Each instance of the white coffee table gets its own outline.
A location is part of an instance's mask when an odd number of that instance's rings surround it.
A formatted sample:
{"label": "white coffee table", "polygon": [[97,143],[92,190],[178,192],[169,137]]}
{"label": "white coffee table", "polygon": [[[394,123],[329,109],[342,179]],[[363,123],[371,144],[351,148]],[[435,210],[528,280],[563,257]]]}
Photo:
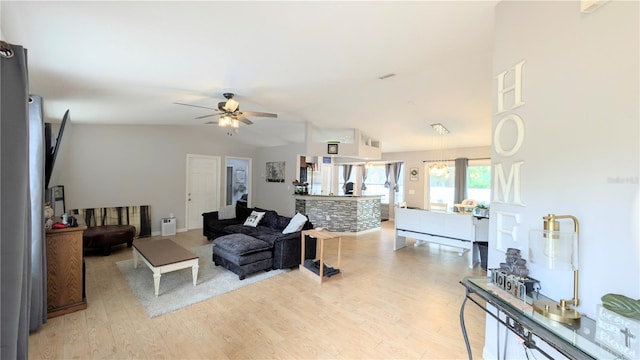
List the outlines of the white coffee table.
{"label": "white coffee table", "polygon": [[198,256],[169,239],[160,239],[158,240],[136,240],[133,244],[133,252],[134,268],[137,268],[138,259],[142,259],[153,272],[155,296],[158,297],[161,274],[191,267],[192,269],[193,285],[196,286],[198,270]]}

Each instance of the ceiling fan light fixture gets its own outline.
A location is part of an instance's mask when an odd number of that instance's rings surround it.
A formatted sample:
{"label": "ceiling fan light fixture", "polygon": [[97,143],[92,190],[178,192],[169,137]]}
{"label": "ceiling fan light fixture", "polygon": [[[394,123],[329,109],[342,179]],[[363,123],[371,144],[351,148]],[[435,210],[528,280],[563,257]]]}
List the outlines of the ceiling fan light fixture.
{"label": "ceiling fan light fixture", "polygon": [[206,109],[216,111],[212,114],[196,117],[196,119],[200,119],[215,116],[220,116],[217,122],[207,122],[210,123],[217,123],[221,127],[229,127],[237,129],[240,127],[240,122],[249,125],[254,123],[245,116],[254,116],[259,117],[278,118],[277,114],[271,113],[251,111],[247,111],[239,112],[239,101],[233,100],[234,94],[232,93],[224,93],[223,95],[227,101],[218,102],[217,108],[213,108],[202,106],[175,102],[174,104]]}
{"label": "ceiling fan light fixture", "polygon": [[225,115],[218,120],[218,123],[219,127],[229,127],[237,129],[240,127],[240,121],[229,116]]}

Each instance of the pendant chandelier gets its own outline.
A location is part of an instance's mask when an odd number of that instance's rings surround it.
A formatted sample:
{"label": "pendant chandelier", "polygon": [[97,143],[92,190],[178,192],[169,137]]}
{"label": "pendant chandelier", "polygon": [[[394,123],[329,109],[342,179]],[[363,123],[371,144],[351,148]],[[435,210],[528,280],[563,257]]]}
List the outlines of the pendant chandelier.
{"label": "pendant chandelier", "polygon": [[449,130],[444,127],[440,122],[435,124],[431,124],[431,126],[437,134],[434,139],[434,144],[437,150],[435,163],[431,164],[429,167],[429,171],[430,175],[437,176],[449,176],[449,170],[447,165],[445,162],[444,150],[446,146],[446,135],[449,134]]}

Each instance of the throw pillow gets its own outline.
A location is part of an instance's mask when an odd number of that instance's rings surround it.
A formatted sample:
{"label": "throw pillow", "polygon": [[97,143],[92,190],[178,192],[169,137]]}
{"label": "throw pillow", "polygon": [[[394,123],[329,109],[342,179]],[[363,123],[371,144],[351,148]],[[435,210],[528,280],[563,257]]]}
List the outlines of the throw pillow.
{"label": "throw pillow", "polygon": [[295,213],[297,214],[292,218],[287,226],[282,232],[283,234],[287,234],[297,232],[301,230],[305,226],[303,225],[307,222],[307,218],[306,216],[299,213]]}
{"label": "throw pillow", "polygon": [[277,221],[279,217],[279,216],[276,211],[268,210],[265,213],[264,217],[263,217],[260,225],[274,229],[278,229],[278,231],[283,228],[277,228]]}
{"label": "throw pillow", "polygon": [[219,209],[218,214],[218,218],[219,220],[232,219],[236,218],[236,207],[232,205],[228,206],[225,206]]}
{"label": "throw pillow", "polygon": [[264,212],[251,211],[253,212],[249,215],[244,223],[244,225],[254,227],[256,227],[265,214]]}

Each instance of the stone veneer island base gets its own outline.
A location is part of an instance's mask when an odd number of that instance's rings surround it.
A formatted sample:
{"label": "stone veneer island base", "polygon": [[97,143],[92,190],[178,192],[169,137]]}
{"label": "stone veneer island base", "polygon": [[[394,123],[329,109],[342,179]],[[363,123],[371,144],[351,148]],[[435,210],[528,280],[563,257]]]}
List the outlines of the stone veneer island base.
{"label": "stone veneer island base", "polygon": [[380,200],[381,196],[335,196],[313,195],[294,195],[295,199],[295,208],[297,212],[307,215],[310,221],[316,227],[321,227],[333,232],[351,232],[356,233],[368,230],[379,229],[381,225],[380,204]]}

